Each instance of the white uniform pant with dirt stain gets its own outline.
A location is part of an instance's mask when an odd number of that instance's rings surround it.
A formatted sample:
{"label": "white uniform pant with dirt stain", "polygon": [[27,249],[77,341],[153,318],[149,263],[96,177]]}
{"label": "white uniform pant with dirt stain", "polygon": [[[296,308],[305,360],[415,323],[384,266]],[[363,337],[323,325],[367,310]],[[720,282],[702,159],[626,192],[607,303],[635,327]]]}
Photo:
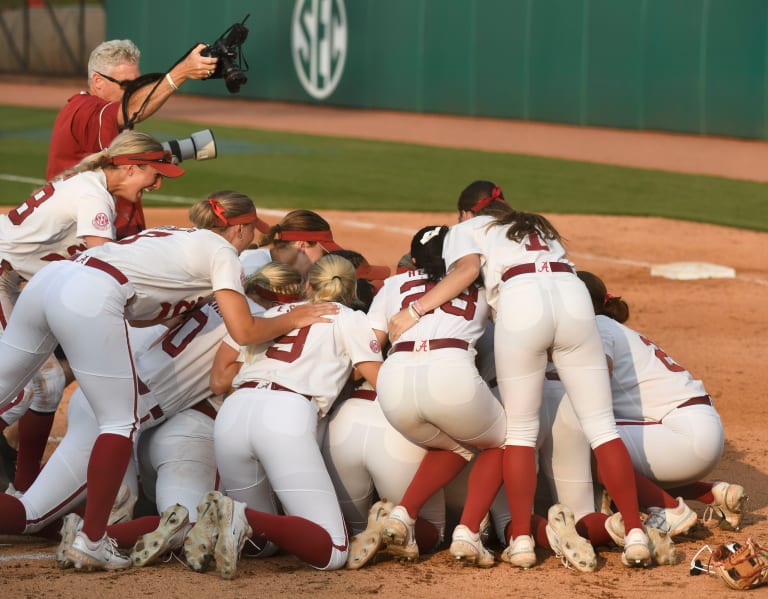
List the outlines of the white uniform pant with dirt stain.
{"label": "white uniform pant with dirt stain", "polygon": [[504,438],[505,417],[503,409],[479,374],[474,363],[474,352],[453,348],[420,352],[398,352],[388,357],[382,365],[377,382],[378,400],[385,415],[391,424],[409,440],[423,447],[453,451],[470,461],[478,448],[482,449],[502,447]]}
{"label": "white uniform pant with dirt stain", "polygon": [[548,358],[547,353],[551,347],[552,358],[590,445],[594,448],[619,437],[613,416],[611,392],[607,364],[590,297],[582,281],[571,273],[533,273],[513,277],[501,286],[497,313],[494,344],[497,378],[507,420],[506,445],[535,447],[539,428],[539,415],[542,398],[542,390]]}
{"label": "white uniform pant with dirt stain", "polygon": [[158,426],[141,432],[137,451],[139,471],[145,496],[155,502],[158,514],[177,503],[187,507],[191,522],[197,521],[197,506],[205,494],[216,487],[217,472],[213,441],[214,420],[209,416],[197,410],[189,408],[174,415]]}
{"label": "white uniform pant with dirt stain", "polygon": [[318,437],[318,416],[316,406],[303,396],[291,392],[248,388],[237,390],[226,399],[216,418],[214,430],[215,452],[223,488],[233,499],[244,502],[252,509],[276,514],[272,498],[272,489],[277,496],[286,514],[310,520],[325,530],[331,538],[333,547],[329,563],[320,569],[333,570],[345,567],[348,550],[348,541],[344,521],[331,479],[321,453]]}
{"label": "white uniform pant with dirt stain", "polygon": [[35,275],[22,291],[0,342],[0,408],[10,403],[39,370],[59,342],[66,354],[75,377],[93,409],[101,432],[129,437],[135,432],[137,399],[135,376],[124,317],[124,306],[133,293],[130,284],[121,285],[112,277],[104,272],[69,261],[59,261],[48,265]]}
{"label": "white uniform pant with dirt stain", "polygon": [[[351,534],[355,535],[366,529],[369,509],[377,496],[398,504],[401,500],[428,450],[409,441],[388,422],[381,409],[378,401],[352,397],[345,400],[334,411],[330,417],[323,445],[323,454],[336,489],[339,501]],[[445,531],[445,507],[444,494],[442,489],[427,501],[419,512],[419,516],[432,523],[442,539]]]}
{"label": "white uniform pant with dirt stain", "polygon": [[[21,499],[26,511],[26,523],[25,534],[34,534],[58,518],[72,512],[86,497],[87,472],[90,455],[99,432],[94,413],[81,390],[77,388],[70,398],[67,411],[67,431],[61,442],[56,448],[33,483]],[[134,496],[138,495],[137,475],[133,460],[127,470],[124,480]],[[146,426],[152,425],[152,420],[143,408],[140,413],[149,419],[145,422]]]}

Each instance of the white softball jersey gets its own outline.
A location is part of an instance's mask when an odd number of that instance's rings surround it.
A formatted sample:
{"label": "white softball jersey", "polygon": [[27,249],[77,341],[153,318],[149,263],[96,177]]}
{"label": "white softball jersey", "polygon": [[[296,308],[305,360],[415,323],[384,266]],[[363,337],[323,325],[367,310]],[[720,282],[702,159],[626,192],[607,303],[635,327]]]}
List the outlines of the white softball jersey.
{"label": "white softball jersey", "polygon": [[165,226],[143,231],[136,235],[83,252],[77,261],[86,261],[89,256],[108,263],[124,274],[132,288],[133,297],[126,307],[125,316],[127,320],[152,320],[169,318],[180,314],[206,301],[213,292],[226,288],[243,294],[243,271],[236,249],[220,235],[210,230]]}
{"label": "white softball jersey", "polygon": [[[278,384],[297,393],[312,397],[321,417],[327,413],[346,382],[354,365],[363,362],[380,362],[382,358],[379,346],[365,314],[339,304],[339,314],[324,316],[331,322],[319,323],[292,331],[278,338],[271,343],[253,348],[233,381],[233,386],[238,387],[248,381],[265,381]],[[266,311],[262,316],[273,317],[286,313],[299,304],[288,304],[274,307]]]}
{"label": "white softball jersey", "polygon": [[19,206],[0,216],[0,257],[8,262],[21,276],[27,280],[49,262],[68,258],[86,248],[83,238],[87,236],[95,236],[114,239],[115,199],[107,189],[106,178],[102,170],[80,173],[65,180],[47,184]]}
{"label": "white softball jersey", "polygon": [[544,245],[537,237],[529,237],[520,242],[512,241],[506,237],[508,226],[492,226],[494,218],[487,216],[478,216],[452,226],[446,236],[443,249],[443,258],[449,271],[455,262],[466,255],[479,254],[481,258],[481,268],[488,302],[493,310],[497,311],[499,288],[502,283],[501,277],[507,269],[513,266],[529,263],[541,264],[549,262],[561,262],[573,266],[566,258],[565,248],[557,241],[548,239]]}
{"label": "white softball jersey", "polygon": [[258,248],[256,249],[247,249],[240,253],[240,259],[246,276],[249,276],[257,271],[264,266],[272,261],[271,253],[269,248]]}
{"label": "white softball jersey", "polygon": [[597,315],[597,323],[601,336],[605,353],[613,362],[611,381],[614,413],[617,421],[660,421],[680,404],[690,399],[707,395],[702,381],[693,378],[690,372],[678,364],[648,338],[607,316]]}
{"label": "white softball jersey", "polygon": [[[425,315],[399,338],[397,342],[410,341],[419,342],[426,339],[447,338],[460,339],[468,342],[472,353],[476,341],[484,334],[489,315],[489,311],[484,288],[473,285],[457,297]],[[389,319],[395,314],[423,295],[436,284],[428,281],[427,274],[422,270],[411,270],[385,279],[383,286],[374,298],[368,312],[369,323],[373,329],[387,332]]]}

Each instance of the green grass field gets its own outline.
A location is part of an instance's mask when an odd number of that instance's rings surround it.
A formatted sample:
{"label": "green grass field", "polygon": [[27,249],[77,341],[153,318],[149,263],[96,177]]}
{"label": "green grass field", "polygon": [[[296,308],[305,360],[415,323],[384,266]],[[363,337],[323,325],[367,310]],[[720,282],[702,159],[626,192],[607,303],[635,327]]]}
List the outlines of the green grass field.
{"label": "green grass field", "polygon": [[[474,179],[490,179],[500,184],[508,201],[518,209],[539,212],[658,216],[768,231],[768,185],[713,177],[680,174],[512,154],[440,148],[417,145],[336,138],[214,126],[219,158],[208,161],[185,161],[186,176],[166,181],[160,193],[145,196],[145,205],[189,204],[218,189],[233,189],[249,194],[259,207],[399,211],[453,211],[459,191]],[[44,176],[50,130],[56,111],[0,106],[2,126],[0,152],[0,205],[18,205]],[[163,141],[188,135],[206,126],[153,118],[139,127]]]}

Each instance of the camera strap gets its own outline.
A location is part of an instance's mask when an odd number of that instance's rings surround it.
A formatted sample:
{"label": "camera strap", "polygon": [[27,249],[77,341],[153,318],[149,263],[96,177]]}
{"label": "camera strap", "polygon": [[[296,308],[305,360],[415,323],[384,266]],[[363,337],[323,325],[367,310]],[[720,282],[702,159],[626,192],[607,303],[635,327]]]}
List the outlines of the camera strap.
{"label": "camera strap", "polygon": [[[126,84],[121,104],[124,124],[124,128],[129,130],[133,128],[138,118],[144,110],[153,94],[165,76],[165,73],[149,73],[140,76],[136,79]],[[133,115],[129,114],[129,104],[130,98],[138,89],[154,83],[154,85],[142,103]],[[169,71],[187,57],[197,45],[192,47],[167,70]]]}

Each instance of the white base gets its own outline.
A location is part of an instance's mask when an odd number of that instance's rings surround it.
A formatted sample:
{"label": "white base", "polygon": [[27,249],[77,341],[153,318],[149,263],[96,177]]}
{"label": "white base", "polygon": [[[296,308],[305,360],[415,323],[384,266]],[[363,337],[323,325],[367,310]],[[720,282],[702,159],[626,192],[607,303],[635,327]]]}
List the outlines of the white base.
{"label": "white base", "polygon": [[651,275],[663,277],[670,279],[683,280],[687,280],[711,278],[735,278],[735,269],[725,266],[702,262],[677,262],[668,264],[654,265],[651,269]]}

